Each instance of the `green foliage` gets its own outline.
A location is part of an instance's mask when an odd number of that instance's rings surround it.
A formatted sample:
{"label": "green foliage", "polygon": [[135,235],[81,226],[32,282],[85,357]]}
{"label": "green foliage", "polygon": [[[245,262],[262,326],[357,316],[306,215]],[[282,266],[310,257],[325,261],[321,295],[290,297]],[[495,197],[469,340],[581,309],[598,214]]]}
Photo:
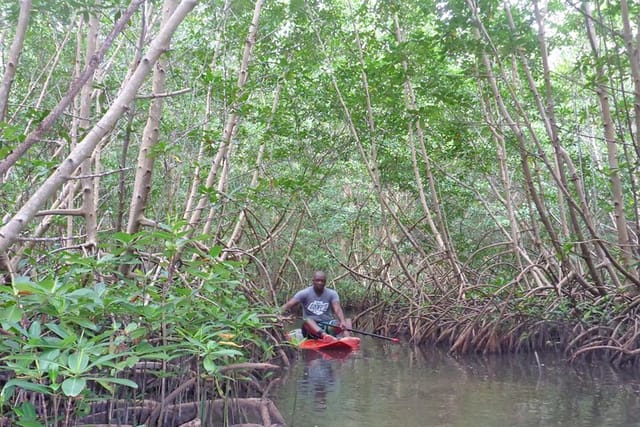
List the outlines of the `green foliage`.
{"label": "green foliage", "polygon": [[[12,376],[4,385],[0,394],[0,411],[26,423],[33,419],[28,405],[12,412],[12,404],[18,397],[17,390],[63,399],[107,397],[123,388],[137,389],[138,385],[129,377],[131,368],[141,361],[168,361],[195,356],[210,375],[215,375],[219,366],[247,359],[247,347],[259,345],[268,356],[272,346],[261,338],[259,331],[267,326],[256,315],[258,307],[250,307],[239,286],[241,278],[237,263],[215,261],[220,249],[215,247],[209,254],[195,249],[191,240],[167,226],[167,231],[142,232],[135,235],[115,233],[113,250],[98,258],[83,257],[73,253],[63,253],[54,269],[46,265],[33,273],[42,276],[37,280],[22,276],[16,278],[11,287],[0,287],[0,323],[4,336],[0,346],[0,360]],[[153,274],[142,270],[153,264],[137,258],[136,248],[158,246],[158,257],[163,260],[153,266]],[[123,264],[134,265],[135,280],[120,277],[119,270]],[[182,276],[191,278],[189,284],[169,278],[179,268]],[[170,261],[179,253],[190,260],[179,267]]]}
{"label": "green foliage", "polygon": [[[119,383],[135,360],[194,358],[212,375],[223,365],[246,357],[245,346],[271,351],[258,332],[263,326],[242,294],[243,272],[283,273],[291,284],[318,268],[334,274],[345,264],[370,272],[387,264],[394,282],[412,285],[429,270],[454,278],[449,265],[430,265],[442,258],[418,195],[424,190],[429,208],[444,214],[435,220],[467,274],[487,286],[469,293],[479,300],[509,284],[526,263],[545,265],[555,278],[556,261],[574,256],[578,240],[586,246],[614,242],[610,177],[615,173],[623,175],[623,206],[631,219],[638,211],[635,185],[638,152],[633,123],[634,90],[629,58],[621,41],[620,5],[614,2],[600,4],[594,17],[603,52],[594,59],[586,40],[584,13],[557,0],[548,1],[547,38],[552,70],[548,95],[533,8],[526,2],[510,4],[511,18],[500,1],[477,2],[481,32],[467,1],[280,1],[264,3],[244,88],[238,86],[238,75],[256,2],[241,0],[224,9],[224,2],[200,2],[177,32],[166,55],[166,92],[180,95],[164,97],[158,144],[149,152],[156,162],[145,216],[161,224],[157,230],[132,235],[120,233],[136,165],[137,145],[151,102],[151,79],[101,146],[99,176],[100,257],[92,258],[61,250],[59,241],[26,242],[17,280],[0,294],[0,319],[8,337],[0,345],[0,357],[21,376],[8,380],[4,395],[5,410],[20,389],[68,398],[83,397],[132,385]],[[102,40],[127,3],[122,0],[37,0],[10,95],[6,121],[0,124],[0,160],[6,157],[47,115],[66,92],[84,52],[82,19],[95,12],[100,20],[98,40]],[[91,125],[98,121],[130,74],[132,65],[158,31],[160,3],[153,1],[135,15],[98,70],[93,88]],[[0,202],[12,212],[50,175],[78,138],[71,109],[5,176]],[[219,246],[206,253],[198,243],[212,246],[229,238],[241,209],[247,218],[238,249],[250,248],[255,263],[218,263]],[[192,184],[213,214],[212,236],[190,237],[194,229],[180,221]],[[610,89],[619,167],[609,168],[596,90],[599,83]],[[203,184],[213,159],[220,150],[230,116],[239,117],[221,173],[223,186]],[[55,215],[43,237],[84,236],[83,221]],[[553,315],[564,318],[575,306],[520,299],[513,309],[526,315],[544,316],[544,306],[554,306]],[[544,213],[565,239],[552,246],[531,203],[531,187],[544,199]],[[18,2],[1,2],[0,21],[9,41],[17,22]],[[360,300],[368,293],[349,279],[340,284],[345,299]],[[554,171],[571,161],[577,170],[568,177],[566,195],[560,189]],[[587,322],[605,318],[606,307],[577,307]],[[557,142],[548,133],[539,106],[556,118]],[[580,209],[567,236],[559,223],[570,211]],[[32,422],[30,406],[16,407],[22,423]],[[513,230],[505,201],[510,201],[518,230]],[[533,170],[533,184],[524,180],[523,165]],[[604,249],[591,246],[582,253],[599,255]],[[34,220],[22,231],[27,238],[36,226]],[[515,239],[523,256],[515,257],[511,239]],[[373,169],[381,187],[373,186],[369,170]],[[563,156],[557,158],[552,142],[561,145]],[[497,75],[495,94],[487,71]],[[265,148],[261,165],[256,165],[258,149]],[[612,260],[594,259],[594,265],[609,265]],[[632,3],[630,16],[637,16],[640,6]],[[75,209],[80,201],[75,199],[62,208]],[[576,257],[575,269],[589,273]],[[522,128],[523,135],[514,133],[512,121]],[[507,177],[503,177],[498,157],[504,162]],[[506,111],[499,109],[497,97],[503,99]],[[411,143],[417,150],[415,170]],[[532,74],[525,74],[525,58]],[[380,206],[380,195],[390,206]],[[131,277],[120,274],[130,267]],[[77,237],[69,245],[84,243]],[[415,259],[423,251],[428,259]],[[616,247],[606,252],[618,256]]]}

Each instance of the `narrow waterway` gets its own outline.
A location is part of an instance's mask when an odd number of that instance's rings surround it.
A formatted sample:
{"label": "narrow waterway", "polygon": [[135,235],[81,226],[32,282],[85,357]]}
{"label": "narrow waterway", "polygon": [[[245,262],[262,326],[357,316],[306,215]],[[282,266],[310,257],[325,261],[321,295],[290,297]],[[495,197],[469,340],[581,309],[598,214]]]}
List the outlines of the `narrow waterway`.
{"label": "narrow waterway", "polygon": [[453,427],[560,426],[603,427],[640,426],[640,373],[618,371],[605,364],[568,365],[561,356],[553,354],[525,355],[451,357],[439,349],[427,348],[416,349],[404,344],[399,345],[364,337],[360,351],[336,357],[311,351],[302,351],[276,394],[276,403],[290,427],[347,427],[354,426]]}

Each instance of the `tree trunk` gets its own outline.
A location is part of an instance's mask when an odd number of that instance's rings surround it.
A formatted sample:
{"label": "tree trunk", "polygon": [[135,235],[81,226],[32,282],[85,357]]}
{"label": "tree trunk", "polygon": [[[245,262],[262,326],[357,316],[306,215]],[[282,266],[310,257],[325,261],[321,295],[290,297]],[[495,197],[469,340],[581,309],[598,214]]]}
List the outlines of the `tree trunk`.
{"label": "tree trunk", "polygon": [[[196,162],[196,166],[193,172],[189,191],[185,206],[183,219],[188,220],[193,214],[193,210],[194,206],[198,200],[198,189],[201,183],[201,179],[200,175],[206,149],[207,145],[211,143],[207,138],[202,138],[200,144]],[[216,40],[214,47],[214,53],[209,67],[212,72],[218,69],[218,59],[221,51],[223,38],[221,33]],[[206,112],[205,121],[209,124],[211,120],[212,88],[210,85],[207,89],[206,106]],[[223,16],[222,20],[225,24],[230,12],[231,0],[225,0],[223,11]]]}
{"label": "tree trunk", "polygon": [[[131,143],[131,138],[133,133],[132,129],[136,111],[136,105],[133,101],[130,105],[126,115],[126,125],[119,160],[119,164],[120,170],[118,182],[118,207],[116,217],[116,231],[122,231],[124,227],[126,188],[126,175],[128,151]],[[143,55],[145,40],[147,33],[146,7],[143,3],[141,14],[141,27],[135,51],[135,55],[132,63],[131,70],[135,70],[136,64],[140,63]]]}
{"label": "tree trunk", "polygon": [[633,264],[633,259],[624,208],[624,199],[618,161],[618,153],[615,128],[612,116],[607,85],[607,78],[602,65],[599,43],[593,24],[589,3],[585,1],[583,5],[585,14],[585,23],[588,37],[594,59],[596,75],[596,92],[599,102],[605,140],[607,145],[608,163],[612,197],[611,201],[614,209],[615,222],[619,247],[622,255],[623,267],[628,271]]}
{"label": "tree trunk", "polygon": [[[7,114],[9,96],[21,53],[27,29],[32,4],[32,0],[20,0],[20,10],[16,30],[13,41],[10,48],[9,55],[6,61],[6,66],[0,87],[0,123],[4,121]],[[0,127],[0,136],[3,130]],[[2,176],[3,172],[0,172],[0,176]]]}
{"label": "tree trunk", "polygon": [[[151,154],[159,139],[159,130],[162,113],[163,97],[155,97],[151,103],[139,150],[133,192],[127,229],[127,233],[133,234],[139,231],[152,186],[152,180],[155,155]],[[167,57],[161,57],[155,65],[152,82],[152,95],[162,94],[165,90],[166,70],[168,63]],[[178,0],[165,0],[163,8],[163,15],[161,28],[165,26],[178,5]],[[167,51],[170,47],[170,40],[166,40],[166,45],[159,47]]]}
{"label": "tree trunk", "polygon": [[[247,210],[246,205],[239,213],[234,229],[226,244],[226,248],[232,248],[238,244],[246,222]],[[259,147],[255,163],[255,167],[249,187],[251,189],[255,189],[258,184],[258,178],[263,167],[262,162],[266,144],[263,139]],[[272,121],[277,109],[280,97],[280,93],[282,88],[282,83],[280,80],[274,92],[274,98],[271,111],[271,114],[267,122],[265,133],[268,133]],[[221,259],[226,259],[228,253],[224,251],[221,255]],[[245,204],[249,203],[245,200]]]}
{"label": "tree trunk", "polygon": [[[385,242],[393,255],[393,259],[402,271],[405,278],[411,283],[412,288],[419,291],[423,288],[416,281],[416,277],[409,269],[406,262],[401,255],[397,243],[397,238],[391,229],[391,222],[396,225],[403,235],[418,252],[423,250],[415,241],[390,205],[388,197],[383,188],[379,171],[375,119],[371,103],[370,91],[363,54],[363,48],[355,22],[352,23],[355,35],[355,43],[360,69],[360,76],[366,104],[366,123],[368,127],[368,134],[369,150],[366,149],[361,136],[353,120],[352,115],[345,101],[337,81],[335,74],[331,73],[331,83],[338,97],[338,101],[344,113],[349,130],[356,143],[357,148],[372,184],[379,206],[381,218],[381,241]],[[316,36],[322,51],[327,52],[323,42],[316,28]],[[392,284],[388,276],[383,283],[396,293],[397,289]],[[406,302],[414,303],[413,299]],[[384,265],[388,264],[387,260]]]}
{"label": "tree trunk", "polygon": [[[94,252],[97,247],[97,219],[96,196],[96,189],[98,178],[92,177],[92,160],[95,156],[90,156],[83,161],[78,170],[80,177],[80,184],[82,191],[82,210],[84,218],[86,234],[85,243],[86,250],[90,253]],[[91,77],[83,87],[80,93],[80,106],[78,119],[79,125],[78,127],[81,135],[86,134],[90,128],[92,83]],[[85,68],[89,67],[90,61],[96,51],[99,21],[93,13],[89,18],[85,57]]]}

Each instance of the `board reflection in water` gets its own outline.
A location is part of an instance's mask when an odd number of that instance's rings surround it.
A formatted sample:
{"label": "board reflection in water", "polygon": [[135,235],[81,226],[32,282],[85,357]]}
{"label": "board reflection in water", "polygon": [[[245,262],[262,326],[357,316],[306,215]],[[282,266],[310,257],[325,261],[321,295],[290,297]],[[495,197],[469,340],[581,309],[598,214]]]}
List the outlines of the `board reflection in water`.
{"label": "board reflection in water", "polygon": [[303,400],[297,403],[307,406],[312,401],[312,411],[319,413],[326,411],[328,406],[327,401],[329,395],[336,392],[340,386],[340,380],[336,373],[339,368],[340,363],[350,356],[352,352],[346,351],[331,351],[325,352],[319,351],[307,350],[301,352],[298,363],[302,366],[302,371],[297,378],[297,398]]}

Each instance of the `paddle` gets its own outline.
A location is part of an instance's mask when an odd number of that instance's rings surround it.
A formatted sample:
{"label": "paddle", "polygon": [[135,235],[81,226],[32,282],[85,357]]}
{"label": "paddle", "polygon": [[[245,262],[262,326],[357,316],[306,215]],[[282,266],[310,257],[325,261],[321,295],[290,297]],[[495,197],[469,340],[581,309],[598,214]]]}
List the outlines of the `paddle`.
{"label": "paddle", "polygon": [[343,328],[337,325],[326,322],[320,321],[316,323],[323,325],[332,327],[338,330],[338,332],[347,331],[377,338],[388,340],[396,343],[400,343],[399,338],[395,338],[381,335],[369,332],[347,328]]}

